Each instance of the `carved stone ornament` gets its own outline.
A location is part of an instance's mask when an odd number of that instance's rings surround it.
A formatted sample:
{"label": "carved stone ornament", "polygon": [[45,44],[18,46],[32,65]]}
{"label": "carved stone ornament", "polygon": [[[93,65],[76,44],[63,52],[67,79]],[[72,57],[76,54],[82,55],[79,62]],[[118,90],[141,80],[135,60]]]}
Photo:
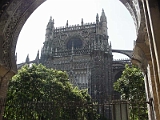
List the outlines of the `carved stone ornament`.
{"label": "carved stone ornament", "polygon": [[2,55],[1,60],[0,60],[3,65],[4,66],[8,69],[9,69],[16,73],[17,69],[16,70],[15,52],[16,45],[18,36],[23,26],[30,15],[38,6],[46,0],[12,0],[7,7],[5,11],[1,14],[0,19],[0,33],[2,40],[1,39],[2,43],[1,45],[2,49]]}
{"label": "carved stone ornament", "polygon": [[86,31],[82,31],[81,35],[85,38],[89,36],[89,32],[85,30]]}

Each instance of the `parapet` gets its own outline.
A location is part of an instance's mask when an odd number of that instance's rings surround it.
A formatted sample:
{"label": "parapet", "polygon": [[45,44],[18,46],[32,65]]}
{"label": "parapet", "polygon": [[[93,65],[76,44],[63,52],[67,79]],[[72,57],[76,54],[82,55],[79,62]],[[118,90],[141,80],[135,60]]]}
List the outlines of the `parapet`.
{"label": "parapet", "polygon": [[62,32],[76,30],[86,29],[95,28],[96,27],[96,23],[95,22],[93,23],[87,23],[82,25],[76,24],[78,25],[74,25],[59,27],[57,27],[52,31],[56,33],[58,32]]}

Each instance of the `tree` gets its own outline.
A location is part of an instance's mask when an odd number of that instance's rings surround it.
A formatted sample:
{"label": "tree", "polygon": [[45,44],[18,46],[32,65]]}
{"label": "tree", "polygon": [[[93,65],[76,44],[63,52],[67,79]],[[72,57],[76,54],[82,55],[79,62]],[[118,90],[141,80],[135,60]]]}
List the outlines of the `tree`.
{"label": "tree", "polygon": [[125,65],[125,69],[122,74],[120,78],[114,83],[114,90],[120,92],[121,96],[121,98],[129,101],[130,103],[130,118],[136,120],[148,119],[147,118],[147,111],[146,102],[145,88],[144,81],[144,77],[140,69],[135,66],[131,66],[131,68],[129,65]]}
{"label": "tree", "polygon": [[70,120],[75,119],[73,120],[78,120],[87,118],[88,119],[92,119],[88,117],[90,113],[91,116],[92,114],[93,119],[98,119],[98,116],[92,104],[90,95],[87,92],[87,90],[80,90],[76,87],[72,87],[74,86],[69,82],[68,76],[66,72],[59,71],[51,69],[47,69],[45,66],[41,65],[42,64],[38,65],[33,64],[32,66],[26,65],[19,70],[17,75],[14,76],[10,82],[7,96],[7,100],[5,110],[4,118],[15,120],[23,119],[36,120],[48,120],[52,118],[52,119],[59,120]]}

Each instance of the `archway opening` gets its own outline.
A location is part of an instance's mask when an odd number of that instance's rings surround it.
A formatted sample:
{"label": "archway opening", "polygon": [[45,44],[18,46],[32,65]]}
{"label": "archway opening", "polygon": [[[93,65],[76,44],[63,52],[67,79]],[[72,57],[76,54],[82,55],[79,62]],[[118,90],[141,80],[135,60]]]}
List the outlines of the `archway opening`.
{"label": "archway opening", "polygon": [[113,53],[113,59],[116,60],[121,60],[130,59],[127,55],[120,53]]}
{"label": "archway opening", "polygon": [[[47,1],[42,4],[42,5],[38,7],[28,19],[24,25],[19,36],[16,49],[17,55],[17,63],[20,63],[25,62],[26,57],[29,53],[29,56],[30,60],[34,60],[36,56],[38,49],[40,52],[42,47],[45,39],[45,32],[47,24],[51,15],[54,20],[55,26],[56,27],[66,26],[67,19],[69,25],[81,24],[81,20],[83,17],[83,22],[86,23],[91,22],[95,22],[96,20],[96,14],[98,13],[100,17],[102,8],[104,9],[107,19],[108,33],[109,37],[109,41],[111,42],[113,50],[114,49],[133,49],[133,42],[136,38],[136,32],[133,20],[130,14],[123,4],[118,0],[105,0],[107,1],[100,0],[96,0],[91,2],[90,0],[86,1],[80,0],[73,1],[71,0],[65,1],[65,4],[61,5],[62,1],[57,1],[47,0]],[[88,9],[88,4],[90,7],[90,9]]]}
{"label": "archway opening", "polygon": [[[81,23],[81,18],[83,18],[85,23],[88,24],[87,22],[95,22],[96,20],[96,13],[101,13],[101,11],[102,7],[105,11],[107,17],[108,29],[109,40],[112,44],[112,48],[118,49],[129,49],[127,48],[132,49],[129,46],[135,38],[136,34],[135,33],[133,38],[131,37],[135,31],[134,24],[132,19],[129,13],[123,5],[117,0],[117,1],[110,0],[104,2],[103,0],[99,1],[98,0],[94,2],[92,1],[84,1],[80,0],[78,4],[77,0],[74,5],[72,1],[67,3],[63,3],[63,7],[61,1],[59,4],[55,2],[51,4],[51,0],[50,1],[48,0],[50,6],[44,7],[47,2],[43,4],[32,14],[25,24],[22,30],[18,40],[17,49],[18,63],[24,61],[28,53],[31,57],[30,61],[31,60],[33,60],[36,56],[38,49],[41,50],[41,47],[45,37],[45,33],[47,22],[49,21],[50,15],[51,17],[52,15],[55,20],[55,25],[56,24],[56,20],[59,21],[58,19],[63,20],[60,26],[64,26],[65,25],[67,20],[70,21],[74,20],[78,18],[79,19],[78,21],[80,22],[71,22],[71,25]],[[40,17],[32,17],[39,11],[40,11],[38,15]],[[54,10],[52,12],[51,8],[57,7],[55,6],[59,6]],[[24,34],[22,33],[24,32],[26,36],[22,37],[20,36]],[[69,15],[70,12],[71,14],[71,18],[67,18]],[[55,17],[56,13],[59,13],[58,14],[58,18]],[[120,45],[122,42],[122,46],[126,46],[123,48]],[[42,27],[42,32],[40,31],[40,27]],[[29,25],[29,21],[33,22]],[[21,22],[22,26],[25,23]],[[23,51],[22,54],[18,54],[22,51]],[[90,8],[88,11],[88,6],[90,6]],[[66,20],[64,18],[67,14]],[[47,9],[48,7],[48,11],[44,11]],[[125,15],[129,15],[126,18]],[[31,12],[33,11],[30,7]],[[62,6],[63,10],[59,8],[61,8]],[[86,9],[84,9],[85,7],[86,5]],[[93,6],[92,10],[91,6]],[[123,13],[124,11],[124,15],[123,17]],[[32,20],[34,19],[34,23]],[[26,30],[25,32],[25,28],[27,28]],[[14,52],[10,54],[12,54],[15,52],[13,51]],[[59,25],[56,25],[58,27]],[[133,46],[132,43],[131,46]],[[66,11],[69,10],[71,11]],[[44,16],[47,15],[49,16]],[[45,20],[46,17],[46,22]],[[33,29],[36,28],[38,29]],[[133,31],[130,30],[132,29]],[[125,33],[128,32],[130,33]],[[14,47],[16,46],[11,46]]]}

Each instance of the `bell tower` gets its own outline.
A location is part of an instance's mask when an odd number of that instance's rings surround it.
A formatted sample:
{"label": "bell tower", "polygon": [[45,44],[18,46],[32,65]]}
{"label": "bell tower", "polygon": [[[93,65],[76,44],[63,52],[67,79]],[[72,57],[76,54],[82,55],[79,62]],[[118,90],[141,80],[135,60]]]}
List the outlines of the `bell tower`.
{"label": "bell tower", "polygon": [[113,58],[111,50],[111,45],[109,45],[108,41],[107,24],[106,16],[105,15],[104,10],[102,10],[102,13],[99,22],[99,17],[97,13],[96,20],[96,33],[95,38],[91,44],[92,47],[91,52],[91,58],[92,62],[91,73],[92,74],[91,79],[91,95],[94,100],[99,103],[103,103],[106,99],[107,100],[109,95],[111,95],[111,90],[112,84],[111,86],[112,76],[112,64]]}

